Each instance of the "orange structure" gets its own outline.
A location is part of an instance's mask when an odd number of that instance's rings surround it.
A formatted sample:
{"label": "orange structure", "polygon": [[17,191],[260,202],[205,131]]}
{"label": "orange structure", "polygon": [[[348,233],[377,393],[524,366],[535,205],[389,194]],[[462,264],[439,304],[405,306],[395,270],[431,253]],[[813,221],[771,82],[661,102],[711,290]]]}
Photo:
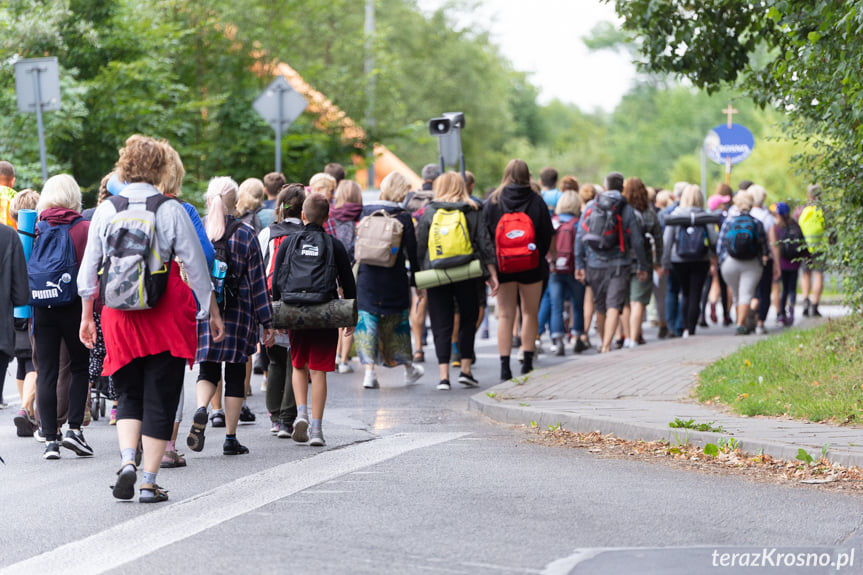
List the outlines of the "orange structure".
{"label": "orange structure", "polygon": [[[307,84],[299,74],[290,66],[281,62],[273,62],[272,69],[263,71],[262,75],[283,76],[295,91],[302,95],[308,103],[307,111],[318,116],[320,123],[327,125],[339,125],[346,139],[353,140],[360,140],[365,138],[365,133],[362,127],[358,125],[337,106],[322,94]],[[410,168],[394,154],[384,146],[376,143],[374,147],[374,159],[375,187],[379,189],[381,180],[391,172],[398,171],[408,178],[414,189],[420,189],[423,180]],[[356,180],[364,185],[368,180],[367,171],[365,167],[366,159],[357,154],[353,159],[354,164],[357,168]]]}

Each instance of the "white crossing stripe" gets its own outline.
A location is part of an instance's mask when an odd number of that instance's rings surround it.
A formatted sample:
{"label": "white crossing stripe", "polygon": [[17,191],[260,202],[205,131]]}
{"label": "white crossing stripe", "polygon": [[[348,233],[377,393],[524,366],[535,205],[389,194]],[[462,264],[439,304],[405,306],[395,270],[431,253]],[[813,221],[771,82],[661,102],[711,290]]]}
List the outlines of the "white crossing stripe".
{"label": "white crossing stripe", "polygon": [[266,505],[333,479],[391,459],[411,451],[459,439],[468,433],[411,433],[397,434],[343,448],[323,452],[315,456],[279,465],[239,479],[183,501],[162,504],[152,511],[98,533],[24,560],[0,570],[0,575],[43,573],[79,575],[83,573],[94,575],[112,570],[175,543]]}

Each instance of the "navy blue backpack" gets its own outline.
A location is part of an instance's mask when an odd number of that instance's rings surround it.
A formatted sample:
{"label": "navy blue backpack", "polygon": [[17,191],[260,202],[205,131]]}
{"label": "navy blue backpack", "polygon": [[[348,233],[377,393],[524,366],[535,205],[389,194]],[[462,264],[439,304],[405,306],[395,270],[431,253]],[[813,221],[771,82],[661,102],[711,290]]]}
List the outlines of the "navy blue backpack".
{"label": "navy blue backpack", "polygon": [[37,307],[45,307],[64,306],[73,303],[78,294],[77,285],[78,266],[75,247],[69,231],[83,218],[78,217],[72,223],[52,226],[46,221],[37,222],[37,234],[28,264],[29,285],[31,294],[29,305]]}

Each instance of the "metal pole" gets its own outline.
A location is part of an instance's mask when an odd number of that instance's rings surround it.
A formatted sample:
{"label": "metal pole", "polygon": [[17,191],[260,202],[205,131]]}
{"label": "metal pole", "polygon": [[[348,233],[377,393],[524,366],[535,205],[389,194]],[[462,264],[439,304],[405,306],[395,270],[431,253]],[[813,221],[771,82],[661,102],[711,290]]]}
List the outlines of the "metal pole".
{"label": "metal pole", "polygon": [[282,150],[281,142],[282,132],[283,110],[283,91],[280,86],[275,93],[278,100],[277,111],[277,120],[275,129],[276,135],[275,160],[275,172],[281,173],[282,169],[282,160],[281,156]]}
{"label": "metal pole", "polygon": [[[373,130],[376,124],[374,116],[375,88],[373,43],[375,32],[375,9],[374,0],[366,0],[365,9],[365,19],[366,51],[365,70],[367,85],[368,101],[366,115],[366,125],[369,130]],[[374,149],[373,133],[369,133],[368,151],[368,189],[375,189]]]}
{"label": "metal pole", "polygon": [[726,166],[725,183],[730,186],[731,182],[731,177],[732,165],[730,155],[726,160]]}
{"label": "metal pole", "polygon": [[701,167],[701,187],[704,197],[708,196],[707,191],[707,160],[705,148],[701,147],[700,151]]}
{"label": "metal pole", "polygon": [[460,129],[457,129],[456,131],[458,143],[459,163],[459,167],[463,180],[466,180],[466,176],[465,159],[464,154],[462,149],[461,134]]}
{"label": "metal pole", "polygon": [[37,66],[30,69],[30,72],[33,73],[35,101],[35,107],[37,122],[37,128],[39,143],[41,167],[43,182],[48,179],[45,139],[44,138],[44,128],[42,116],[42,108],[40,78],[41,69]]}

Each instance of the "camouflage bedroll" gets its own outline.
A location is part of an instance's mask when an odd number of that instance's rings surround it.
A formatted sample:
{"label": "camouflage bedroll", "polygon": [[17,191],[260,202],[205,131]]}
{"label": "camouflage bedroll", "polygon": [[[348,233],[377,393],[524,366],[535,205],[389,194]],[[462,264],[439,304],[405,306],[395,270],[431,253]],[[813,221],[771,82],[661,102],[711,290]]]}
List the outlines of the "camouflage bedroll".
{"label": "camouflage bedroll", "polygon": [[357,299],[339,299],[319,304],[290,304],[278,301],[273,302],[274,323],[275,329],[288,329],[295,330],[352,327],[356,326],[358,319]]}

